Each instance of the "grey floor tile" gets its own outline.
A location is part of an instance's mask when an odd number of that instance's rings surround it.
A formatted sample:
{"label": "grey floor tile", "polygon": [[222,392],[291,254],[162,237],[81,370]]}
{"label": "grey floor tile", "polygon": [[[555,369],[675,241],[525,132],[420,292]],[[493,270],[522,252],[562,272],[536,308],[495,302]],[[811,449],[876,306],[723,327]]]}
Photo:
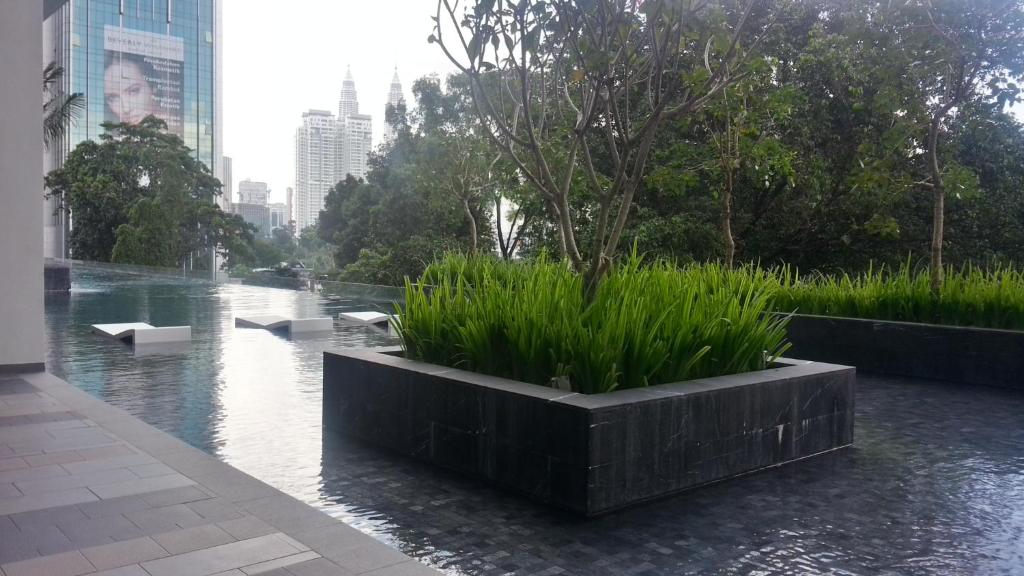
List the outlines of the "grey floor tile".
{"label": "grey floor tile", "polygon": [[284,571],[285,573],[294,576],[353,576],[355,573],[345,569],[333,562],[325,558],[320,558],[288,566]]}
{"label": "grey floor tile", "polygon": [[253,516],[246,516],[241,518],[218,523],[217,525],[239,540],[257,537],[273,533],[277,531],[273,526]]}
{"label": "grey floor tile", "polygon": [[212,522],[220,522],[240,518],[246,514],[235,505],[219,498],[212,498],[207,500],[202,500],[188,503],[187,506],[204,518]]}
{"label": "grey floor tile", "polygon": [[29,480],[16,482],[15,485],[26,495],[44,493],[84,487],[100,486],[113,483],[131,481],[139,478],[126,468],[116,468],[109,470],[103,470],[80,474],[74,474],[41,479]]}
{"label": "grey floor tile", "polygon": [[297,552],[293,547],[272,535],[245,540],[143,563],[142,567],[153,576],[200,576],[233,569],[286,556],[292,555]]}
{"label": "grey floor tile", "polygon": [[185,529],[172,531],[154,535],[153,539],[171,554],[181,554],[201,549],[229,543],[238,540],[217,525],[204,525]]}
{"label": "grey floor tile", "polygon": [[244,574],[249,575],[264,574],[283,569],[289,566],[303,562],[320,558],[318,554],[310,551],[306,551],[268,561],[246,566],[241,569]]}
{"label": "grey floor tile", "polygon": [[182,503],[173,505],[126,513],[126,517],[147,533],[155,533],[159,531],[166,531],[195,526],[206,522],[201,516]]}
{"label": "grey floor tile", "polygon": [[192,480],[179,474],[172,474],[103,485],[89,488],[98,496],[104,499],[168,489],[178,487],[182,487],[194,484]]}
{"label": "grey floor tile", "polygon": [[[125,467],[149,464],[157,461],[151,457],[143,454],[136,454],[132,453],[115,456],[92,457],[88,458],[82,456],[78,462],[63,464],[63,468],[72,474],[80,474]],[[75,453],[81,455],[80,450]]]}
{"label": "grey floor tile", "polygon": [[126,566],[165,557],[169,555],[167,551],[151,538],[143,537],[105,545],[87,548],[80,550],[83,554],[97,570],[107,570]]}
{"label": "grey floor tile", "polygon": [[0,459],[0,472],[5,472],[7,471],[28,468],[29,465],[24,458],[18,457],[12,457],[8,458],[4,458]]}
{"label": "grey floor tile", "polygon": [[363,573],[363,576],[437,576],[438,572],[434,569],[413,560],[408,561]]}
{"label": "grey floor tile", "polygon": [[180,504],[193,502],[210,499],[212,496],[195,485],[188,486],[156,491],[150,493],[142,494],[139,497],[153,507],[158,507],[176,504]]}
{"label": "grey floor tile", "polygon": [[121,516],[106,517],[65,522],[57,524],[61,531],[73,542],[95,542],[97,538],[105,537],[118,541],[144,536],[144,532],[126,517]]}
{"label": "grey floor tile", "polygon": [[121,515],[126,513],[149,509],[153,507],[139,496],[133,495],[92,502],[78,505],[77,508],[90,518],[100,518],[110,516]]}
{"label": "grey floor tile", "polygon": [[6,576],[78,576],[94,572],[94,568],[79,551],[71,551],[63,553],[16,562],[0,566]]}
{"label": "grey floor tile", "polygon": [[110,570],[106,570],[90,575],[91,576],[151,576],[143,570],[141,566],[136,564]]}
{"label": "grey floor tile", "polygon": [[97,500],[96,495],[84,488],[76,488],[70,490],[25,496],[18,498],[0,501],[0,515],[14,514],[65,505],[83,503]]}
{"label": "grey floor tile", "polygon": [[409,561],[408,557],[399,551],[384,544],[372,540],[357,547],[342,549],[327,548],[325,552],[320,552],[323,556],[341,565],[357,574],[398,564]]}
{"label": "grey floor tile", "polygon": [[10,520],[21,530],[28,530],[55,525],[62,522],[85,519],[86,515],[82,511],[77,505],[69,505],[50,508],[28,512],[16,514],[9,516]]}

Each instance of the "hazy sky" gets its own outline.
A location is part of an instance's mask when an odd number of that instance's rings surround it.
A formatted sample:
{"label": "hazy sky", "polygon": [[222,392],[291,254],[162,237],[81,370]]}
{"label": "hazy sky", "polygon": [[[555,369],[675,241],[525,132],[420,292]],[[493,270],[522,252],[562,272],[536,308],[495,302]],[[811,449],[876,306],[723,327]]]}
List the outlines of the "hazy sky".
{"label": "hazy sky", "polygon": [[285,202],[285,188],[294,185],[294,131],[301,123],[301,114],[309,109],[324,109],[337,113],[338,99],[347,64],[351,66],[359,98],[360,112],[374,116],[374,145],[380,143],[384,124],[384,108],[395,65],[398,69],[407,100],[411,100],[411,86],[415,79],[431,73],[447,74],[452,68],[436,46],[425,42],[434,24],[430,18],[436,5],[434,0],[223,0],[223,53],[224,155],[233,158],[233,176],[237,200],[237,183],[246,178],[269,183],[272,202]]}

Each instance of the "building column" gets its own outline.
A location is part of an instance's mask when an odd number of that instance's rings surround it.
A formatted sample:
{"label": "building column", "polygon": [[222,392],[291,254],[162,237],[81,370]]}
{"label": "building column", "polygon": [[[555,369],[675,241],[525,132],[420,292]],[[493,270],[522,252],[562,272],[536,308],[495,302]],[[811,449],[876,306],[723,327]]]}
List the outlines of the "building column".
{"label": "building column", "polygon": [[43,319],[43,249],[40,231],[43,227],[40,203],[43,192],[42,91],[42,36],[43,2],[29,0],[5,1],[0,8],[0,137],[0,232],[0,371],[41,369],[44,358]]}

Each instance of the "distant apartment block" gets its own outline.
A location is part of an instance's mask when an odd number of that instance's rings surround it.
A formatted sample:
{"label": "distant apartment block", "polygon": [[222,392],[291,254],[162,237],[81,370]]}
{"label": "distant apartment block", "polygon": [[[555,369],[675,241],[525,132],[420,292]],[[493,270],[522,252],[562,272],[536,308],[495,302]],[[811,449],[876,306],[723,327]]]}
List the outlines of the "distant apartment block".
{"label": "distant apartment block", "polygon": [[238,186],[239,202],[243,203],[261,205],[267,205],[270,191],[268,187],[267,183],[246,179],[239,182]]}
{"label": "distant apartment block", "polygon": [[256,228],[256,236],[260,238],[266,238],[270,236],[271,232],[271,227],[270,208],[265,204],[253,204],[240,202],[233,205],[234,213],[242,217],[244,221],[252,225]]}
{"label": "distant apartment block", "polygon": [[270,227],[271,231],[278,228],[286,228],[290,220],[288,205],[284,203],[272,203],[268,205],[270,221]]}
{"label": "distant apartment block", "polygon": [[294,217],[297,232],[315,224],[327,194],[337,181],[337,167],[338,123],[332,112],[321,110],[311,110],[303,114],[302,124],[295,132],[295,194]]}

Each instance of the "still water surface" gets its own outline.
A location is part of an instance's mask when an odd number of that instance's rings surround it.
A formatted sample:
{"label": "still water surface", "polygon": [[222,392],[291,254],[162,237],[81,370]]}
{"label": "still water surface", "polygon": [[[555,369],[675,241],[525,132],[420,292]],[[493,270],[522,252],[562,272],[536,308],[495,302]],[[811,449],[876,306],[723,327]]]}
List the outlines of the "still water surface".
{"label": "still water surface", "polygon": [[[265,331],[234,328],[235,315],[336,316],[340,310],[388,306],[384,303],[276,289],[210,283],[76,266],[72,294],[47,299],[48,370],[266,482],[339,518],[416,558],[454,575],[614,575],[739,574],[923,575],[1024,574],[1024,393],[915,380],[861,376],[858,381],[855,447],[715,485],[589,521],[580,521],[460,476],[360,445],[321,436],[322,351],[330,349],[392,343],[388,336],[371,328],[339,325],[328,335],[292,341]],[[193,341],[183,353],[137,357],[129,347],[90,334],[89,324],[133,321],[193,326]]]}
{"label": "still water surface", "polygon": [[[334,316],[343,310],[390,309],[389,302],[322,297],[308,292],[192,280],[166,275],[120,272],[105,268],[75,265],[70,296],[48,296],[46,306],[48,370],[161,429],[307,502],[325,504],[321,489],[321,416],[322,354],[324,350],[395,343],[385,332],[371,327],[337,324],[332,333],[290,339],[264,330],[235,328],[235,316],[275,314],[291,317]],[[136,355],[130,346],[97,336],[89,330],[94,323],[147,322],[157,326],[192,325],[192,344],[172,353]]]}

